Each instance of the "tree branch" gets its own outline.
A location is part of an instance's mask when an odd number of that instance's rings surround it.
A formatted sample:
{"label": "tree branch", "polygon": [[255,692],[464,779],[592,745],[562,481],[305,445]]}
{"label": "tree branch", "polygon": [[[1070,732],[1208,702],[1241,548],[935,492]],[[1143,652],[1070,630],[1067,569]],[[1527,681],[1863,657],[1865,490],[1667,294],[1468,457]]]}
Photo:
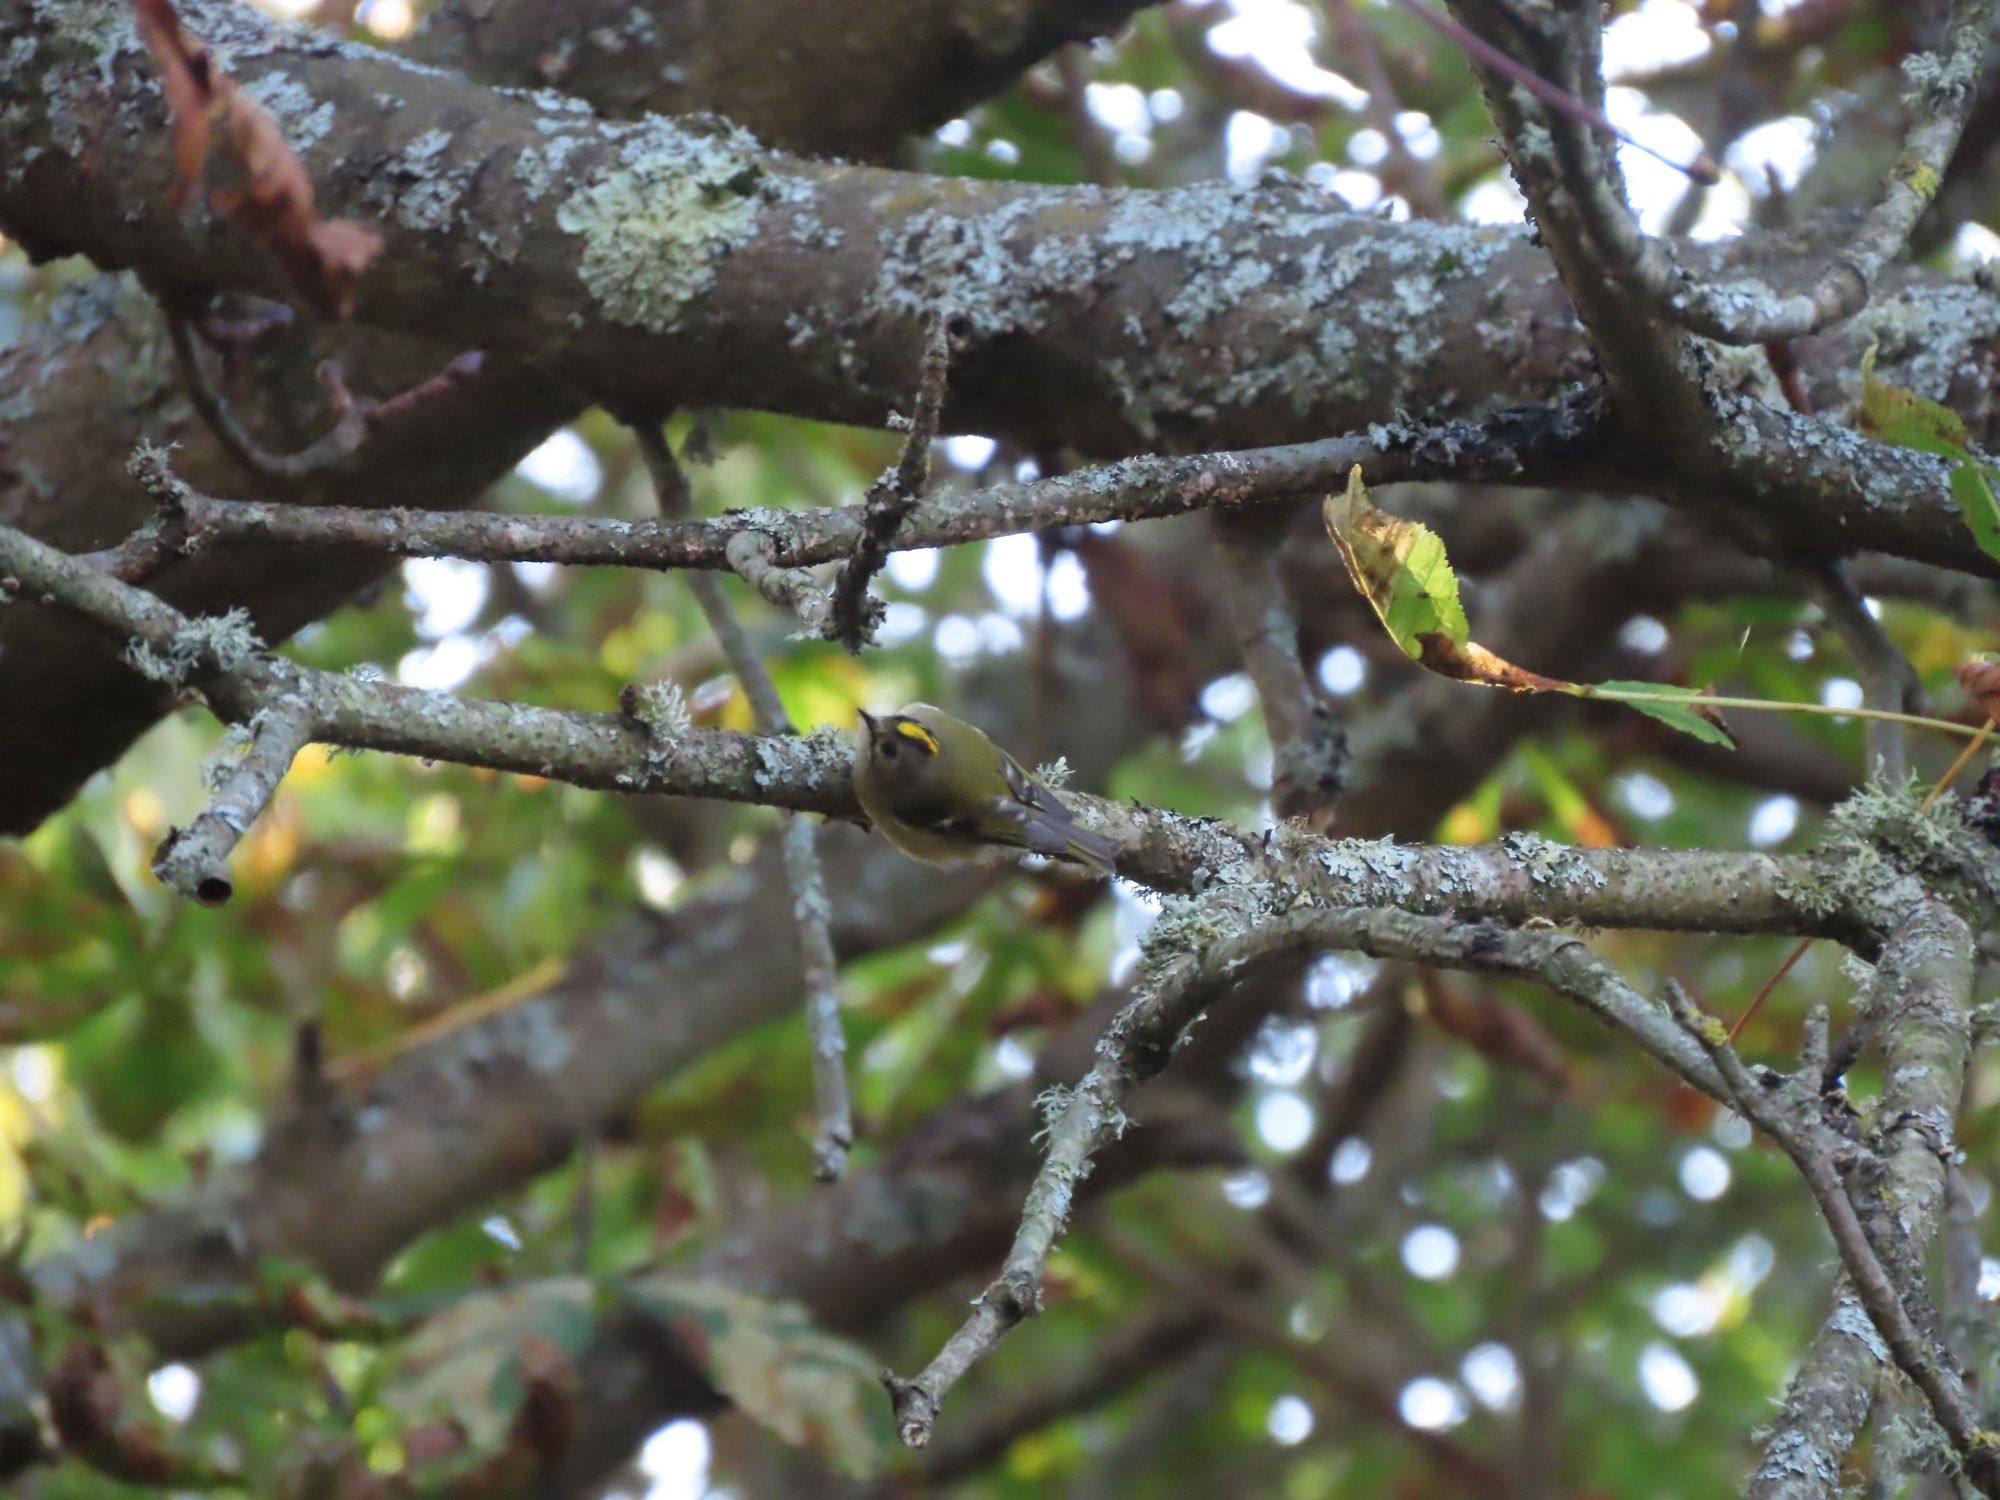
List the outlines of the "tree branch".
{"label": "tree branch", "polygon": [[832,634],[854,654],[870,641],[879,604],[870,608],[869,583],[886,559],[898,531],[922,499],[930,474],[930,450],[937,434],[947,388],[950,356],[949,318],[934,312],[927,325],[913,410],[907,420],[907,436],[897,463],[875,480],[863,502],[862,536],[837,577],[832,596]]}
{"label": "tree branch", "polygon": [[[9,528],[0,527],[0,571],[30,608],[43,602],[80,614],[102,629],[172,659],[224,718],[241,723],[282,700],[301,700],[324,742],[536,775],[603,790],[660,792],[843,815],[855,814],[847,736],[824,728],[807,738],[692,729],[664,737],[628,714],[596,714],[472,699],[310,669],[258,651],[220,621],[191,621],[160,600]],[[1403,847],[1390,840],[1332,840],[1286,835],[1279,848],[1225,824],[1070,793],[1078,819],[1118,843],[1120,873],[1164,891],[1189,890],[1200,877],[1280,881],[1308,899],[1338,906],[1381,906],[1519,921],[1534,916],[1593,925],[1826,936],[1870,942],[1866,921],[1846,902],[1839,863],[1692,851],[1574,849],[1523,833],[1484,847]]]}
{"label": "tree branch", "polygon": [[1273,789],[1276,809],[1282,818],[1330,814],[1349,776],[1347,736],[1335,709],[1307,675],[1300,656],[1298,619],[1277,565],[1293,518],[1280,511],[1256,515],[1217,515],[1216,552],[1225,597],[1246,671],[1255,684],[1273,754]]}
{"label": "tree branch", "polygon": [[[241,759],[216,771],[209,807],[188,827],[170,830],[153,857],[152,869],[157,878],[182,895],[209,907],[226,903],[234,891],[227,861],[235,846],[269,804],[296,755],[313,739],[315,726],[303,701],[280,701],[255,713],[246,723],[231,728],[243,738]],[[227,735],[216,757],[229,757],[239,743]]]}
{"label": "tree branch", "polygon": [[[1354,464],[1363,464],[1371,484],[1446,478],[1540,485],[1587,473],[1596,460],[1599,432],[1586,403],[1505,411],[1479,422],[1449,421],[1426,427],[1381,427],[1313,442],[1189,456],[1146,456],[1029,481],[918,500],[879,544],[884,552],[952,545],[1101,521],[1157,519],[1203,509],[1223,511],[1280,503],[1339,487]],[[806,586],[791,576],[776,584],[760,573],[850,559],[866,547],[879,510],[867,505],[790,510],[741,510],[718,517],[636,522],[612,518],[298,505],[210,498],[181,485],[171,501],[189,552],[254,544],[336,548],[389,556],[452,556],[487,562],[528,561],[670,569],[735,569],[775,603],[806,610],[792,595]],[[165,545],[150,533],[109,564],[128,580]]]}
{"label": "tree branch", "polygon": [[[1984,1430],[1960,1374],[1929,1328],[1919,1326],[1914,1309],[1936,1322],[1922,1285],[1921,1256],[1934,1232],[1944,1191],[1944,1158],[1952,1151],[1951,1120],[1963,1084],[1972,953],[1971,935],[1963,921],[1940,903],[1925,901],[1913,909],[1885,947],[1880,968],[1891,979],[1901,1035],[1890,1041],[1882,1115],[1885,1170],[1896,1207],[1879,1233],[1864,1219],[1836,1160],[1853,1154],[1821,1120],[1820,1094],[1828,1053],[1826,1010],[1818,1006],[1808,1019],[1799,1068],[1774,1088],[1750,1076],[1714,1018],[1704,1016],[1678,986],[1668,988],[1676,1018],[1702,1045],[1724,1080],[1732,1104],[1790,1156],[1824,1217],[1846,1272],[1834,1317],[1851,1296],[1864,1309],[1883,1350],[1919,1390],[1972,1481],[1984,1495],[2000,1495],[2000,1441]],[[1785,1428],[1776,1460],[1768,1447],[1760,1478],[1774,1466],[1794,1473],[1809,1452],[1799,1441],[1826,1412],[1801,1410]],[[1815,1380],[1787,1398],[1821,1401],[1824,1370],[1814,1369]]]}
{"label": "tree branch", "polygon": [[1563,182],[1607,268],[1656,315],[1721,343],[1750,346],[1811,336],[1864,308],[1887,266],[1903,254],[1915,223],[1934,197],[1977,98],[1992,28],[1994,0],[1953,0],[1945,54],[1914,54],[1902,64],[1912,83],[1913,117],[1897,160],[1864,224],[1807,290],[1783,295],[1761,280],[1710,283],[1685,269],[1665,242],[1643,234],[1624,200],[1619,179],[1594,139],[1586,142]]}
{"label": "tree branch", "polygon": [[1268,912],[1269,890],[1214,885],[1186,909],[1169,909],[1149,935],[1142,963],[1147,974],[1134,998],[1114,1019],[1097,1044],[1097,1061],[1075,1089],[1046,1099],[1048,1151],[1022,1206],[1019,1229],[997,1277],[977,1300],[973,1312],[918,1375],[907,1380],[885,1371],[900,1435],[908,1447],[925,1447],[943,1401],[955,1385],[1019,1322],[1039,1312],[1042,1272],[1097,1152],[1126,1129],[1125,1104],[1133,1088],[1159,1074],[1219,992],[1263,968],[1321,950],[1347,950],[1450,967],[1520,972],[1581,1001],[1602,1018],[1628,1027],[1635,1039],[1705,1093],[1721,1094],[1724,1082],[1685,1037],[1671,1042],[1672,1027],[1572,938],[1449,923],[1382,909]]}
{"label": "tree branch", "polygon": [[[818,1123],[813,1153],[814,1176],[822,1182],[838,1180],[854,1139],[853,1116],[845,1069],[846,1046],[839,1007],[836,962],[829,930],[830,909],[812,826],[803,813],[783,812],[782,848],[805,986],[807,1023]],[[764,736],[793,736],[796,731],[763,660],[750,645],[730,605],[719,576],[693,570],[686,581],[748,698],[757,730]],[[686,521],[692,505],[689,487],[660,427],[648,421],[631,426],[653,483],[660,512],[669,521]]]}

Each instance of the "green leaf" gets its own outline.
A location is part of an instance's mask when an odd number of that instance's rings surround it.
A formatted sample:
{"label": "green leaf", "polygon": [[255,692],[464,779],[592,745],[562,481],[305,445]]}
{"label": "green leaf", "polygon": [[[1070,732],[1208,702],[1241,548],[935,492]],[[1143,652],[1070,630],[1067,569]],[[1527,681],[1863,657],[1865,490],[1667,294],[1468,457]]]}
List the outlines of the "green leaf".
{"label": "green leaf", "polygon": [[[1614,699],[1698,740],[1734,750],[1737,744],[1727,729],[1699,709],[1705,696],[1691,689],[1642,681],[1609,681],[1597,685],[1588,695]],[[1627,697],[1632,693],[1669,696],[1673,701]]]}
{"label": "green leaf", "polygon": [[2000,501],[1996,501],[1994,486],[1996,475],[1989,467],[1967,457],[1952,469],[1949,476],[1949,486],[1959,508],[1982,551],[1990,557],[2000,560]]}
{"label": "green leaf", "polygon": [[1371,505],[1357,464],[1351,471],[1345,494],[1326,498],[1323,509],[1325,523],[1358,591],[1366,598],[1395,642],[1413,660],[1424,660],[1424,636],[1440,637],[1454,647],[1466,646],[1470,630],[1459,597],[1458,583],[1440,538],[1423,525],[1386,514]]}
{"label": "green leaf", "polygon": [[571,1359],[579,1358],[597,1326],[596,1288],[582,1278],[557,1278],[490,1293],[475,1294],[428,1321],[402,1348],[400,1366],[384,1390],[381,1403],[407,1427],[431,1420],[457,1423],[475,1454],[495,1450],[503,1442],[524,1396],[519,1370],[523,1347],[530,1338],[546,1339]]}
{"label": "green leaf", "polygon": [[1968,446],[1967,432],[1961,419],[1948,408],[1904,388],[1878,380],[1873,372],[1877,347],[1871,344],[1862,359],[1863,397],[1859,420],[1860,430],[1869,437],[1898,446],[1954,457],[1965,456]]}

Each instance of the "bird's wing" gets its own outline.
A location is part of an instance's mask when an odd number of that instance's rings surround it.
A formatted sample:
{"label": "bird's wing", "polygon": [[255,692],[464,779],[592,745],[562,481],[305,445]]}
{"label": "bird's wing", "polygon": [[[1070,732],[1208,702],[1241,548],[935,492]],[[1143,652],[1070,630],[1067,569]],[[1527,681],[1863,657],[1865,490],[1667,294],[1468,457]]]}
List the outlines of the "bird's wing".
{"label": "bird's wing", "polygon": [[1025,771],[1014,758],[1002,752],[1002,770],[1015,797],[1019,799],[1025,846],[1037,853],[1074,858],[1111,874],[1115,868],[1115,846],[1101,835],[1080,827],[1069,807],[1050,789]]}

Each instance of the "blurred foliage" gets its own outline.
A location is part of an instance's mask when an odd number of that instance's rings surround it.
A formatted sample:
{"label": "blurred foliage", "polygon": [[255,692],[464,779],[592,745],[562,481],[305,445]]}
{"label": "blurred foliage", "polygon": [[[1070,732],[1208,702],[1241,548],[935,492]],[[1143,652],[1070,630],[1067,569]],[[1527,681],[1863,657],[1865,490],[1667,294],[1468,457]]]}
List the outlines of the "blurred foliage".
{"label": "blurred foliage", "polygon": [[[1241,1063],[1235,1121],[1254,1166],[1132,1183],[1090,1212],[1053,1265],[1048,1312],[960,1393],[938,1436],[1091,1357],[1163,1297],[1099,1232],[1108,1227],[1217,1279],[1252,1269],[1276,1339],[1222,1338],[1015,1442],[958,1495],[1265,1493],[1293,1499],[1436,1494],[1439,1481],[1384,1410],[1580,1496],[1665,1497],[1733,1493],[1764,1415],[1825,1308],[1827,1245],[1784,1160],[1592,1023],[1531,988],[1452,977],[1453,995],[1521,1018],[1559,1057],[1567,1088],[1466,1039],[1413,984],[1368,989],[1369,966],[1329,960],[1285,998]],[[670,910],[738,866],[774,825],[767,811],[626,801],[525,777],[308,750],[236,856],[237,898],[221,912],[176,902],[147,871],[157,840],[196,812],[215,725],[192,711],[164,722],[60,816],[0,853],[0,1220],[38,1257],[74,1245],[110,1219],[252,1157],[287,1083],[298,1022],[316,1018],[335,1064],[381,1057],[581,951],[634,906]],[[337,1438],[380,1470],[431,1452],[442,1473],[506,1451],[532,1389],[564,1390],[590,1331],[624,1299],[692,1336],[714,1384],[765,1430],[849,1470],[881,1465],[890,1448],[874,1367],[912,1367],[957,1324],[963,1297],[921,1299],[855,1350],[797,1313],[675,1272],[757,1206],[806,1193],[811,1094],[804,1027],[790,1018],[746,1031],[658,1089],[590,1152],[404,1250],[372,1300],[382,1318],[417,1320],[413,1336],[291,1328],[204,1359],[197,1387],[175,1371],[152,1380],[172,1444],[253,1475],[252,1494],[276,1493]],[[1224,28],[1257,13],[1282,34],[1302,8],[1186,4],[1146,10],[1120,40],[1081,56],[1082,107],[1049,65],[913,152],[924,171],[1037,182],[1155,185],[1281,166],[1379,212],[1381,142],[1323,39],[1275,75]],[[1129,969],[1153,903],[1128,889],[1079,910],[1020,877],[923,942],[854,959],[841,973],[865,1166],[959,1098],[1022,1077],[1040,1045]],[[434,563],[298,636],[299,660],[535,703],[607,711],[632,679],[680,682],[699,721],[746,728],[749,716],[679,579],[651,575]],[[796,719],[845,725],[858,706],[959,698],[980,673],[1032,680],[1055,645],[1096,622],[1047,614],[1033,548],[1012,541],[899,560],[880,585],[892,605],[883,648],[856,662],[737,592]],[[1547,732],[1514,747],[1430,835],[1470,843],[1522,828],[1590,844],[1809,848],[1822,811],[1775,791],[1691,771],[1647,724],[1596,732],[1551,706]],[[1690,604],[1625,632],[1644,675],[1763,697],[1844,702],[1857,671],[1814,609],[1778,594]],[[893,436],[732,411],[679,419],[715,456],[692,471],[700,508],[852,504],[897,450]],[[1244,681],[1220,678],[1187,728],[1150,739],[1102,779],[1113,795],[1253,824],[1266,815],[1271,751]],[[1909,28],[1887,2],[1786,9],[1761,21],[1754,123],[1824,112],[1830,88],[1894,92]],[[1509,192],[1464,61],[1401,10],[1360,5],[1420,149],[1453,202],[1488,211]],[[498,509],[641,516],[652,503],[622,432],[594,415],[494,489]],[[1619,933],[1595,944],[1645,990],[1675,975],[1727,1015],[1745,1004],[1790,945]],[[1417,1026],[1408,1062],[1356,1141],[1320,1143],[1328,1167],[1301,1173],[1310,1126],[1351,1083],[1357,1043],[1383,1006],[1408,1006]],[[1882,624],[1947,706],[1952,665],[1996,642],[1992,615],[1956,621],[1918,602],[1884,601]],[[1342,708],[1354,723],[1392,713],[1416,677],[1357,610],[1311,651],[1352,642],[1369,668]],[[1838,953],[1821,944],[1750,1030],[1753,1055],[1789,1056],[1805,995],[1847,996]],[[1727,82],[1726,6],[1705,6],[1708,53],[1622,78],[1660,101],[1707,96]],[[727,1418],[714,1426],[714,1484],[769,1494],[786,1458]],[[78,263],[37,267],[0,255],[0,340],[33,321]],[[1970,1188],[1985,1213],[1999,1073],[1983,1063],[1962,1126]],[[971,484],[1051,460],[972,440],[946,445],[948,483]],[[1287,1338],[1325,1348],[1382,1397],[1364,1411],[1283,1353]],[[98,1500],[134,1489],[69,1462],[27,1481],[43,1500]],[[1795,723],[1798,742],[1861,766],[1859,727],[1836,720]],[[1771,208],[1763,183],[1729,183],[1715,199],[1736,220]],[[1303,1192],[1320,1205],[1322,1238],[1303,1242],[1282,1206]],[[144,1351],[122,1348],[117,1368],[142,1396]],[[1144,554],[1148,539],[1106,527],[1106,545]],[[1880,1087],[1866,1065],[1849,1078],[1858,1098]]]}

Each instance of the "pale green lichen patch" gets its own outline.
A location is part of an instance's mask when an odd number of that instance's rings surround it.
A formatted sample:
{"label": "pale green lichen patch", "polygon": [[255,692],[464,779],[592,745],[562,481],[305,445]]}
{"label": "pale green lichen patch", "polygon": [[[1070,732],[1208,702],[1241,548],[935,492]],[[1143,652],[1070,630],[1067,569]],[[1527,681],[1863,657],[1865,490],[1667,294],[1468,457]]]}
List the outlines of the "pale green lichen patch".
{"label": "pale green lichen patch", "polygon": [[592,297],[609,319],[658,333],[674,328],[687,304],[712,286],[720,261],[754,233],[762,207],[774,196],[752,136],[722,121],[692,126],[655,117],[615,132],[613,149],[558,209],[557,225],[584,240],[579,275]]}
{"label": "pale green lichen patch", "polygon": [[672,681],[661,681],[647,684],[637,689],[633,696],[632,714],[646,729],[650,737],[662,746],[687,735],[694,725],[681,685]]}
{"label": "pale green lichen patch", "polygon": [[1532,883],[1558,888],[1604,888],[1608,878],[1581,852],[1570,846],[1557,843],[1533,832],[1512,832],[1502,837],[1500,844],[1510,864],[1527,873]]}
{"label": "pale green lichen patch", "polygon": [[195,674],[210,671],[231,672],[243,666],[265,646],[253,629],[248,611],[238,607],[222,615],[194,617],[158,648],[145,641],[134,641],[128,647],[125,658],[132,667],[151,680],[167,685],[180,686]]}
{"label": "pale green lichen patch", "polygon": [[1887,918],[1918,892],[1912,877],[1937,894],[1953,896],[1985,909],[2000,895],[2000,878],[1991,847],[1967,824],[1963,802],[1946,796],[1927,807],[1921,805],[1925,788],[1914,779],[1898,786],[1872,782],[1836,806],[1829,817],[1816,864],[1822,879],[1811,884],[1788,884],[1780,893],[1804,910],[1823,915],[1841,910]]}
{"label": "pale green lichen patch", "polygon": [[1389,405],[1443,352],[1446,335],[1446,288],[1470,280],[1484,285],[1495,259],[1518,248],[1519,234],[1484,226],[1380,225],[1352,214],[1301,181],[1269,173],[1255,184],[1205,183],[1163,190],[1112,192],[1093,202],[1070,191],[1015,189],[999,204],[972,206],[961,191],[935,190],[926,202],[906,207],[892,194],[881,195],[881,269],[863,301],[867,311],[907,318],[949,305],[977,339],[1037,330],[1111,296],[1120,300],[1118,335],[1096,359],[1096,370],[1134,429],[1149,437],[1159,429],[1278,400],[1301,415],[1335,401]]}
{"label": "pale green lichen patch", "polygon": [[450,132],[434,128],[415,137],[380,177],[393,193],[392,213],[397,221],[417,232],[447,231],[459,220],[478,169],[476,163],[451,164],[447,158],[455,139]]}

